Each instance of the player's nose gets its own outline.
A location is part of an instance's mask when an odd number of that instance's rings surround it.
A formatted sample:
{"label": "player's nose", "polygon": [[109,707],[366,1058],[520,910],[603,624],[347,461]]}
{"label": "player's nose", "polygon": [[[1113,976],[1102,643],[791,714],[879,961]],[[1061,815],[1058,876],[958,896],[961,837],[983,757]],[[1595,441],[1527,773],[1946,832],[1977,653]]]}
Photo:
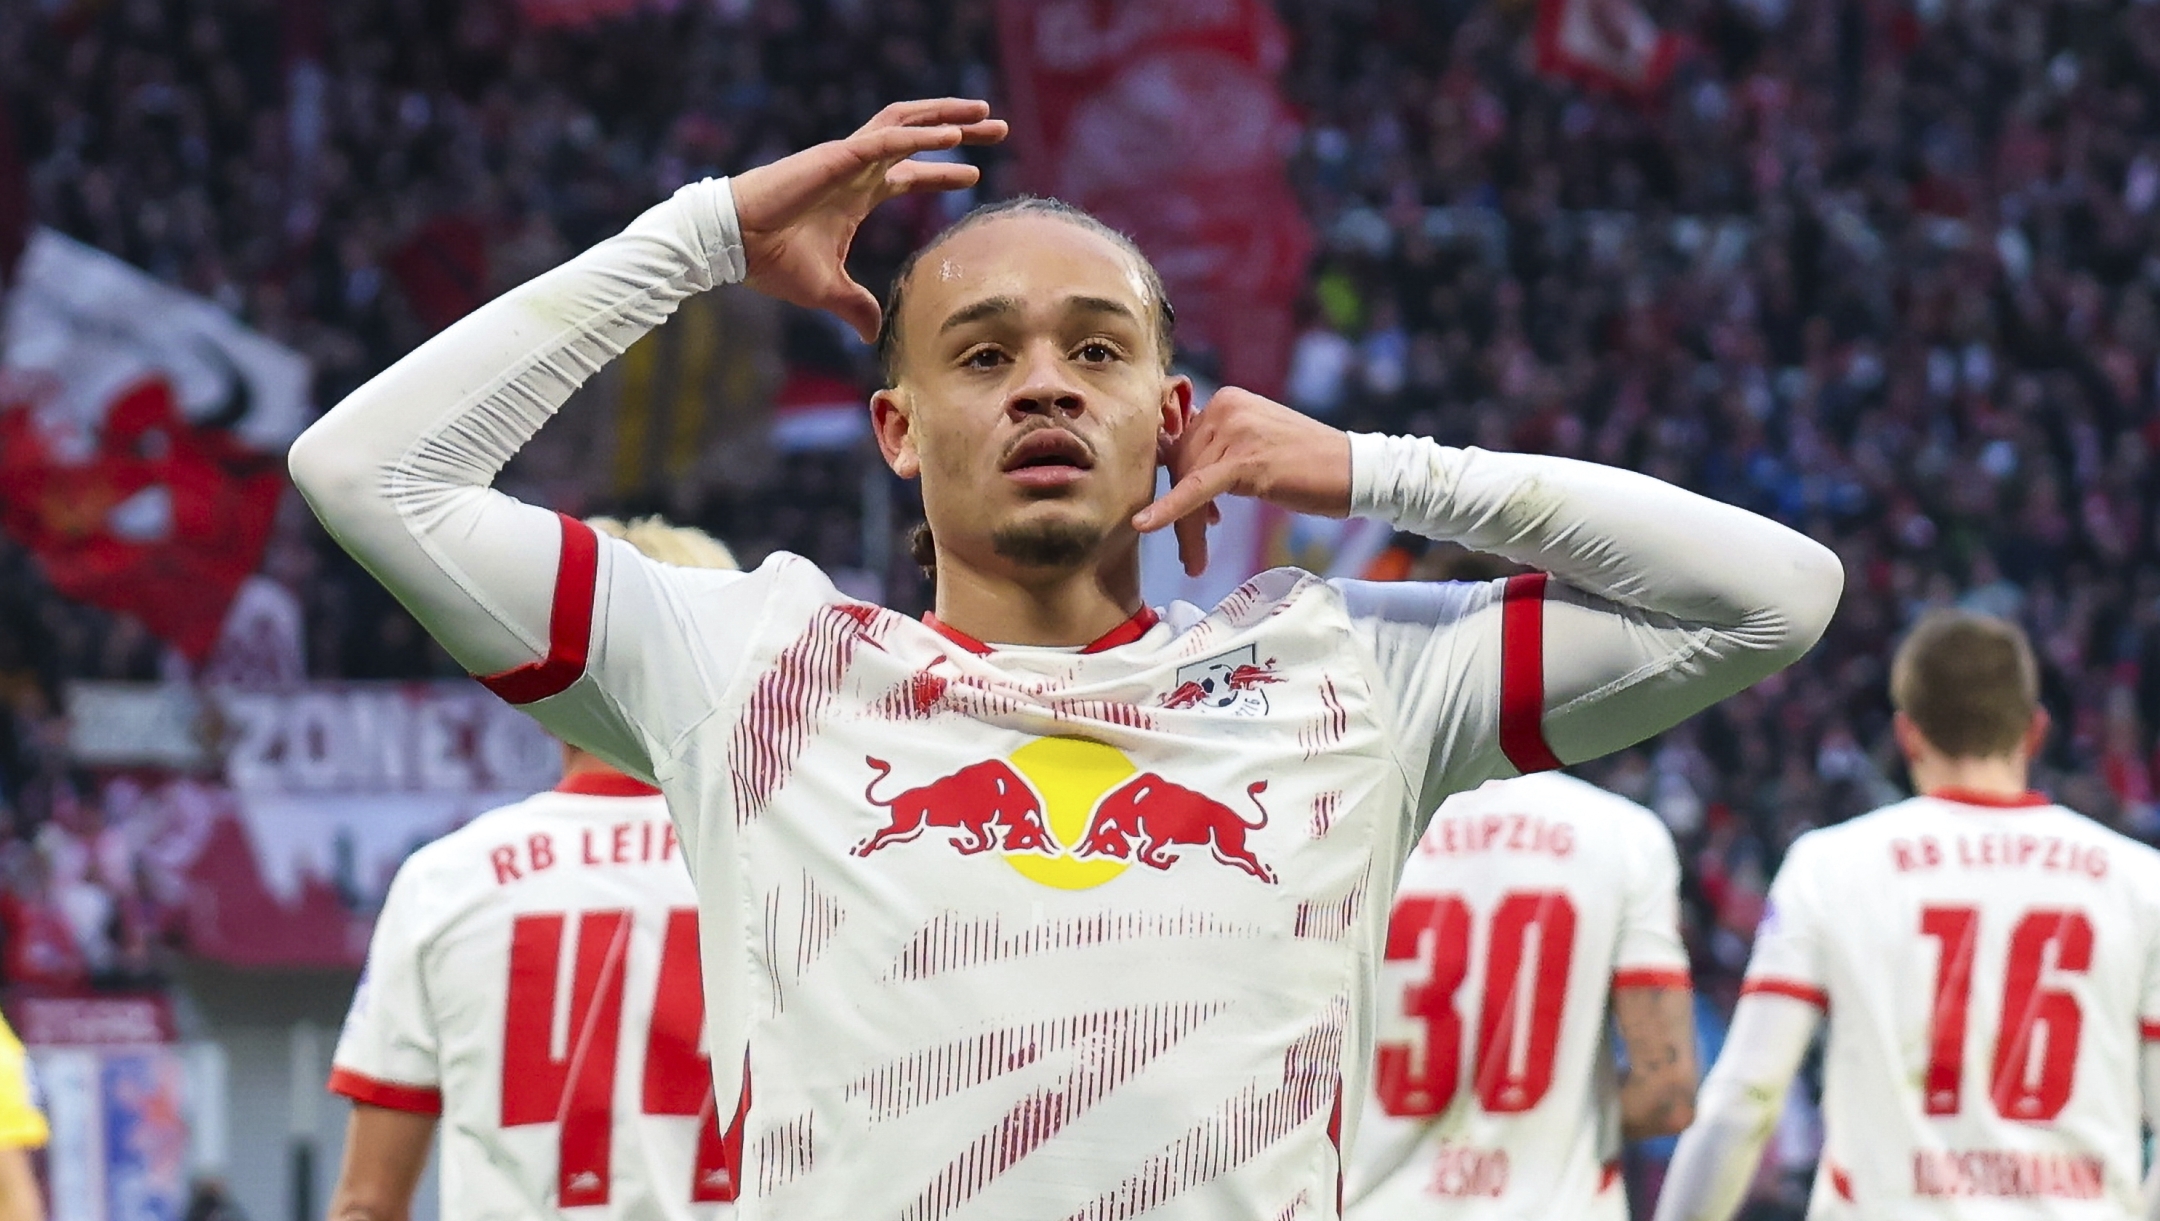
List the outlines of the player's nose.
{"label": "player's nose", "polygon": [[1018,372],[1006,402],[1007,413],[1017,418],[1035,415],[1055,414],[1070,417],[1085,411],[1086,401],[1081,384],[1074,376],[1057,345],[1049,341],[1029,345],[1020,359]]}

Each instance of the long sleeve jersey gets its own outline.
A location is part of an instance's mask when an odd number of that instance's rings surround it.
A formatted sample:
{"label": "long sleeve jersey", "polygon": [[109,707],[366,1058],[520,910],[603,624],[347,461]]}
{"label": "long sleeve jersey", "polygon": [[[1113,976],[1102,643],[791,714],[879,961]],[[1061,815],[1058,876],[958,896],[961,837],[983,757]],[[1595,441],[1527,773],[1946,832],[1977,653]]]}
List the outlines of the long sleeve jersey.
{"label": "long sleeve jersey", "polygon": [[673,568],[489,487],[497,472],[583,380],[695,293],[742,277],[746,264],[727,182],[694,183],[590,251],[476,311],[355,392],[294,445],[294,478],[329,529],[482,681],[559,735],[662,787],[698,888],[703,983],[721,1114],[747,1100],[738,1207],[744,1218],[1333,1217],[1340,1213],[1342,1146],[1362,1095],[1372,1041],[1372,993],[1395,875],[1428,812],[1449,792],[1632,744],[1791,662],[1817,639],[1836,603],[1842,573],[1827,550],[1780,525],[1638,475],[1573,461],[1451,449],[1413,438],[1352,437],[1353,511],[1516,560],[1539,571],[1496,583],[1372,585],[1266,572],[1214,607],[1151,608],[1083,650],[1000,647],[846,598],[810,562],[781,553],[748,574]]}

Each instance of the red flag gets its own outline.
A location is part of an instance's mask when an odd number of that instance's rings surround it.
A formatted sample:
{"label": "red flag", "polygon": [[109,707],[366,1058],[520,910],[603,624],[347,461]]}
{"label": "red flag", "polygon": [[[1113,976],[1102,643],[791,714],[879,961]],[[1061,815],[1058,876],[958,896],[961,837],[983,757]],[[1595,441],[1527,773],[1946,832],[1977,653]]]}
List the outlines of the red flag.
{"label": "red flag", "polygon": [[1663,90],[1686,44],[1682,37],[1661,31],[1634,0],[1539,0],[1535,34],[1538,71],[1642,99]]}
{"label": "red flag", "polygon": [[201,660],[215,644],[228,604],[262,558],[284,481],[274,458],[238,445],[224,430],[193,426],[179,416],[170,386],[160,378],[137,382],[110,404],[90,454],[63,453],[40,434],[33,410],[0,408],[0,527],[37,555],[53,588],[65,596],[134,616],[193,660]]}
{"label": "red flag", "polygon": [[1011,121],[1024,184],[1032,191],[1065,199],[1133,237],[1162,273],[1178,312],[1181,340],[1217,351],[1224,380],[1267,395],[1280,392],[1292,339],[1292,305],[1304,282],[1312,236],[1291,189],[1285,164],[1297,127],[1274,82],[1288,55],[1284,30],[1267,0],[999,0],[998,13]]}
{"label": "red flag", "polygon": [[283,482],[280,455],[307,418],[310,374],[305,357],[245,327],[209,301],[166,285],[118,259],[50,230],[34,230],[7,298],[0,375],[0,527],[36,555],[56,589],[70,597],[129,614],[196,661],[209,653],[235,592],[261,559]]}

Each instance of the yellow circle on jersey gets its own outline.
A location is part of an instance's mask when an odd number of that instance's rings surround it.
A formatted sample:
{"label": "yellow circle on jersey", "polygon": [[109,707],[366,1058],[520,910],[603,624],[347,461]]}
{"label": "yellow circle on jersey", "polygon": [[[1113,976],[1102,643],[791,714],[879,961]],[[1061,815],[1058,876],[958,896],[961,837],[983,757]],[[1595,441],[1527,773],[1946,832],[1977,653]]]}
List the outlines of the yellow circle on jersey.
{"label": "yellow circle on jersey", "polygon": [[1128,862],[1112,857],[1079,858],[1073,855],[1086,831],[1095,808],[1103,797],[1138,771],[1123,753],[1102,743],[1078,738],[1042,738],[1012,753],[1008,760],[1044,799],[1046,824],[1058,847],[1055,857],[1029,853],[1009,853],[1003,858],[1025,877],[1053,887],[1076,890],[1102,885],[1128,868]]}

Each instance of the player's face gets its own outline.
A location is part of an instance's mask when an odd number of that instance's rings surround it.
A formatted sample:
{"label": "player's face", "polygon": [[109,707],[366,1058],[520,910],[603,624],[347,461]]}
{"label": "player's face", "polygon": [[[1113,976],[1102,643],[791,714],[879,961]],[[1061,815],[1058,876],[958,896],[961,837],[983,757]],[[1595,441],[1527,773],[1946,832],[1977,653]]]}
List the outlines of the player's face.
{"label": "player's face", "polygon": [[1106,562],[1134,545],[1129,517],[1153,498],[1160,443],[1180,432],[1190,411],[1190,383],[1165,373],[1154,320],[1157,305],[1134,258],[1111,240],[1071,223],[1043,216],[1014,216],[982,223],[950,238],[919,261],[903,299],[896,387],[879,394],[874,413],[886,459],[902,477],[920,476],[926,516],[942,549],[981,569],[1040,574]]}

